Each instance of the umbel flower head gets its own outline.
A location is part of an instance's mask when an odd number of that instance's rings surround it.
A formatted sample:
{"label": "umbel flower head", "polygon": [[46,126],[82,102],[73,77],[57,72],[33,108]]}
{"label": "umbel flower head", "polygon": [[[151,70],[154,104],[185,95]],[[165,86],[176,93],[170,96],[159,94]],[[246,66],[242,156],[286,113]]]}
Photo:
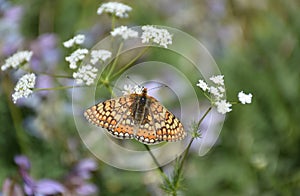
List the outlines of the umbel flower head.
{"label": "umbel flower head", "polygon": [[172,35],[165,29],[159,29],[153,26],[147,25],[142,27],[143,32],[141,36],[142,40],[142,43],[146,43],[153,42],[157,44],[166,48],[167,48],[167,45],[172,44]]}
{"label": "umbel flower head", "polygon": [[69,62],[70,63],[69,66],[71,69],[76,69],[77,67],[77,62],[78,62],[84,59],[85,55],[88,54],[89,51],[86,49],[78,49],[74,51],[70,56],[66,57],[65,56],[65,60]]}
{"label": "umbel flower head", "polygon": [[31,57],[32,57],[33,53],[32,51],[21,51],[14,54],[14,55],[10,57],[5,60],[5,64],[1,66],[1,70],[4,71],[8,69],[9,68],[17,69],[17,68],[30,61]]}
{"label": "umbel flower head", "polygon": [[36,78],[35,74],[31,73],[30,74],[26,74],[20,78],[16,85],[14,89],[15,91],[12,95],[13,102],[16,103],[18,99],[23,98],[23,97],[26,98],[31,94],[32,94],[33,91],[32,91],[35,85]]}
{"label": "umbel flower head", "polygon": [[133,86],[129,84],[130,85],[125,84],[127,85],[124,85],[124,90],[122,91],[123,95],[127,95],[135,93],[137,94],[141,94],[144,88],[144,87],[137,85]]}
{"label": "umbel flower head", "polygon": [[239,91],[238,97],[239,101],[243,104],[250,104],[252,101],[252,95],[250,92],[248,95],[246,94],[242,91],[240,93]]}
{"label": "umbel flower head", "polygon": [[212,100],[211,100],[213,105],[217,107],[217,111],[222,114],[225,114],[231,111],[232,111],[231,106],[233,105],[226,101],[225,96],[224,77],[223,75],[216,75],[216,76],[209,77],[213,84],[214,85],[210,86],[205,82],[203,80],[199,80],[199,83],[196,85],[198,86],[205,92],[206,92],[210,93]]}
{"label": "umbel flower head", "polygon": [[83,34],[79,34],[77,35],[72,38],[68,40],[63,43],[64,47],[69,48],[75,45],[75,44],[79,45],[83,43],[85,39],[85,36]]}
{"label": "umbel flower head", "polygon": [[112,53],[110,51],[106,50],[92,50],[91,53],[91,58],[90,62],[94,65],[100,60],[103,62],[104,62],[108,59],[111,58]]}
{"label": "umbel flower head", "polygon": [[109,3],[104,3],[98,8],[97,13],[99,15],[103,14],[101,13],[106,13],[114,15],[119,18],[127,18],[128,16],[128,11],[129,13],[132,9],[131,7],[122,3],[116,2],[107,2]]}
{"label": "umbel flower head", "polygon": [[134,38],[138,37],[138,32],[131,29],[126,26],[122,26],[115,28],[111,33],[111,34],[113,37],[120,36],[125,40],[129,38]]}
{"label": "umbel flower head", "polygon": [[75,79],[77,84],[79,84],[86,83],[84,84],[89,85],[93,84],[95,79],[96,79],[97,75],[98,69],[88,64],[84,66],[81,66],[78,70],[78,72],[74,72],[73,74],[73,78]]}
{"label": "umbel flower head", "polygon": [[[197,85],[197,86],[202,89],[203,92],[208,92],[211,96],[211,101],[212,105],[216,106],[218,112],[222,114],[225,114],[231,111],[232,104],[228,102],[225,98],[225,94],[224,77],[223,75],[217,75],[209,78],[212,82],[213,84],[214,85],[210,86],[204,81],[200,79]],[[242,90],[238,95],[239,100],[242,104],[251,103],[252,94],[250,92],[247,96]]]}

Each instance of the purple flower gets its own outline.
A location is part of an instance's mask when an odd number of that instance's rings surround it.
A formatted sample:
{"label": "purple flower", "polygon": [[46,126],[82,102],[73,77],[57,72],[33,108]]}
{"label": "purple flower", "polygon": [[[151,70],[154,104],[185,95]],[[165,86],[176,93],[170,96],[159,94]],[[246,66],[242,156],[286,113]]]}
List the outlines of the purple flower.
{"label": "purple flower", "polygon": [[15,163],[19,166],[20,169],[27,171],[29,171],[30,167],[30,163],[27,157],[23,155],[18,155],[14,157],[14,158]]}
{"label": "purple flower", "polygon": [[91,159],[92,158],[87,158],[82,160],[76,165],[75,170],[78,175],[79,176],[83,178],[84,179],[89,179],[91,176],[91,172],[97,170],[98,166],[95,160]]}
{"label": "purple flower", "polygon": [[58,182],[48,179],[43,179],[38,181],[34,181],[30,175],[29,176],[30,163],[27,157],[23,155],[19,155],[14,158],[15,162],[19,167],[19,171],[24,183],[24,189],[26,194],[29,195],[51,195],[65,192],[65,189],[63,185]]}
{"label": "purple flower", "polygon": [[14,23],[18,23],[22,17],[23,13],[23,8],[20,6],[15,6],[5,11],[4,15],[4,19],[9,22]]}
{"label": "purple flower", "polygon": [[42,179],[30,185],[26,184],[24,186],[25,193],[28,195],[51,195],[65,192],[65,189],[63,185],[55,181],[48,179]]}
{"label": "purple flower", "polygon": [[[2,195],[5,196],[22,196],[24,195],[21,188],[17,183],[12,180],[8,178],[6,179],[5,180],[3,184],[2,191]],[[0,194],[1,196],[1,192]]]}
{"label": "purple flower", "polygon": [[77,195],[87,196],[90,195],[97,193],[98,189],[97,188],[94,184],[90,184],[86,183],[87,184],[84,184],[78,187],[76,190]]}
{"label": "purple flower", "polygon": [[91,177],[91,172],[97,170],[98,166],[96,161],[90,158],[89,158],[81,160],[77,165],[76,165],[71,173],[66,177],[65,182],[66,187],[73,193],[77,195],[89,195],[97,193],[98,191],[97,187],[93,184],[87,182],[86,180],[90,179]]}
{"label": "purple flower", "polygon": [[[30,47],[34,54],[32,58],[31,65],[34,70],[39,71],[52,71],[57,63],[58,63],[60,56],[60,52],[57,48],[57,36],[54,34],[44,34],[39,36],[36,40],[31,43],[31,47]],[[47,69],[49,70],[45,70],[45,68]]]}
{"label": "purple flower", "polygon": [[4,10],[4,14],[3,12],[4,17],[0,19],[1,26],[0,24],[1,39],[0,41],[1,51],[4,56],[9,56],[16,52],[20,47],[22,44],[23,38],[20,33],[19,30],[19,26],[20,26],[19,22],[22,17],[23,13],[23,10],[21,6],[16,6],[12,7],[11,8],[9,4]]}

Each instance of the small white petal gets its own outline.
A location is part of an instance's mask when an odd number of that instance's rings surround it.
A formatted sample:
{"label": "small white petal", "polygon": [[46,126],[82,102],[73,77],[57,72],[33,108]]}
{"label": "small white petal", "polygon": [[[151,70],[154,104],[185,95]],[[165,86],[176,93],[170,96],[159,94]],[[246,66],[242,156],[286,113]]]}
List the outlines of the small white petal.
{"label": "small white petal", "polygon": [[1,70],[4,71],[8,69],[9,68],[17,69],[17,68],[26,63],[29,62],[33,54],[33,52],[31,51],[21,51],[14,54],[14,55],[10,57],[5,60],[5,64],[1,66]]}
{"label": "small white petal", "polygon": [[110,58],[111,58],[112,53],[110,51],[106,50],[92,50],[91,53],[91,62],[94,66],[100,59],[103,62]]}
{"label": "small white petal", "polygon": [[26,98],[33,92],[32,89],[34,88],[35,84],[36,78],[35,74],[31,73],[32,74],[26,74],[20,78],[16,85],[14,89],[14,93],[12,95],[13,102],[16,103],[18,99],[23,98],[23,97]]}
{"label": "small white petal", "polygon": [[209,88],[207,84],[207,83],[202,80],[199,80],[198,84],[196,85],[198,86],[204,91],[208,90]]}
{"label": "small white petal", "polygon": [[239,101],[243,104],[250,104],[252,101],[252,94],[251,93],[247,94],[246,94],[242,91],[238,93],[238,97]]}
{"label": "small white petal", "polygon": [[217,107],[217,111],[222,114],[228,113],[229,112],[233,110],[229,107],[231,107],[233,105],[227,102],[225,101],[227,100],[221,100],[215,103]]}
{"label": "small white petal", "polygon": [[126,26],[122,26],[115,28],[111,33],[111,34],[113,37],[120,36],[125,40],[129,38],[134,38],[138,37],[138,32],[131,29]]}
{"label": "small white petal", "polygon": [[93,84],[97,76],[98,69],[88,64],[84,66],[81,66],[78,70],[78,72],[74,72],[73,74],[73,78],[75,79],[77,84],[82,84],[84,83],[89,86],[89,85]]}
{"label": "small white petal", "polygon": [[167,45],[172,44],[172,35],[165,29],[159,29],[149,25],[147,25],[142,27],[143,32],[141,36],[142,42],[143,43],[147,43],[151,42],[151,41],[164,47],[167,48]]}
{"label": "small white petal", "polygon": [[209,79],[216,84],[221,85],[223,86],[224,84],[224,75],[215,75],[217,76],[213,76]]}
{"label": "small white petal", "polygon": [[135,93],[137,94],[141,94],[144,88],[144,87],[137,85],[133,86],[129,84],[130,85],[124,85],[124,90],[122,91],[123,95],[127,95]]}
{"label": "small white petal", "polygon": [[131,7],[122,3],[116,2],[107,2],[109,3],[104,3],[98,8],[97,13],[99,15],[100,15],[105,12],[106,13],[113,14],[118,17],[121,18],[127,18],[128,16],[128,11],[129,13],[132,9]]}
{"label": "small white petal", "polygon": [[70,39],[64,42],[63,43],[64,47],[69,48],[75,45],[76,44],[80,45],[81,44],[83,43],[85,39],[85,35],[81,34],[79,34]]}
{"label": "small white petal", "polygon": [[77,67],[77,62],[78,62],[84,59],[86,54],[88,53],[88,50],[86,49],[77,49],[77,50],[73,52],[70,56],[66,57],[65,56],[65,60],[69,62],[70,63],[69,66],[71,69],[76,69]]}
{"label": "small white petal", "polygon": [[219,100],[219,99],[223,97],[223,93],[221,93],[217,87],[211,86],[208,91],[215,97],[215,99]]}

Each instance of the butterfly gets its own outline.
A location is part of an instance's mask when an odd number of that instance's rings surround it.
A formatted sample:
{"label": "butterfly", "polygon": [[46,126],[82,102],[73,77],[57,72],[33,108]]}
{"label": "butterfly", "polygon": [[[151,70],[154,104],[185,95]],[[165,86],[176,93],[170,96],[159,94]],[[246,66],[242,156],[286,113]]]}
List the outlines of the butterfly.
{"label": "butterfly", "polygon": [[181,122],[157,100],[153,97],[147,95],[147,88],[143,88],[141,93],[134,93],[105,101],[97,104],[87,109],[84,113],[84,115],[89,122],[97,126],[107,129],[111,135],[119,139],[135,139],[144,144],[157,144],[164,141],[171,142],[182,140],[187,135]]}

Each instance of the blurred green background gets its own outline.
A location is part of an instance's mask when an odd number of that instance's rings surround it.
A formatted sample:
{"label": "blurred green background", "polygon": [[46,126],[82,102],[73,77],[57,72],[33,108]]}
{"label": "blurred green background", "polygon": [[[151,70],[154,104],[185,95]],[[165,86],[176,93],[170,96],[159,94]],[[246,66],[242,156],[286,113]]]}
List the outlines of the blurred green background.
{"label": "blurred green background", "polygon": [[[225,78],[229,100],[235,100],[236,95],[241,89],[254,95],[252,105],[234,107],[232,112],[228,114],[220,136],[216,144],[208,154],[201,158],[193,151],[185,167],[184,195],[300,195],[300,108],[297,104],[300,100],[300,11],[300,0],[252,0],[193,0],[181,1],[177,0],[153,1],[148,0],[136,1],[122,1],[134,8],[128,19],[120,20],[118,24],[131,25],[153,24],[174,27],[190,34],[200,40],[212,54]],[[25,105],[17,106],[13,105],[10,98],[13,87],[12,77],[1,72],[0,103],[0,184],[3,184],[5,177],[17,177],[17,168],[13,160],[15,154],[26,154],[32,163],[32,174],[36,179],[43,178],[59,179],[69,170],[74,162],[90,155],[78,137],[71,114],[71,106],[66,104],[71,98],[66,94],[51,93],[44,95],[38,106],[34,109]],[[102,1],[84,0],[30,0],[10,1],[0,0],[1,17],[0,30],[1,63],[15,49],[26,49],[32,47],[32,43],[42,35],[51,33],[57,38],[56,48],[62,48],[61,42],[81,31],[90,37],[90,43],[98,41],[110,31],[110,21],[108,15],[99,16],[95,13]],[[142,172],[132,172],[119,170],[99,161],[99,168],[92,180],[98,186],[100,195],[156,195],[161,193],[157,185],[162,181],[156,171]],[[9,14],[5,12],[15,6],[19,6],[24,11],[20,20],[11,20],[7,28],[4,18]],[[63,50],[58,50],[57,61],[51,64],[58,71],[67,66],[63,58],[64,54]],[[30,126],[32,118],[38,119],[39,125],[38,131]],[[14,23],[19,24],[15,28]]]}

